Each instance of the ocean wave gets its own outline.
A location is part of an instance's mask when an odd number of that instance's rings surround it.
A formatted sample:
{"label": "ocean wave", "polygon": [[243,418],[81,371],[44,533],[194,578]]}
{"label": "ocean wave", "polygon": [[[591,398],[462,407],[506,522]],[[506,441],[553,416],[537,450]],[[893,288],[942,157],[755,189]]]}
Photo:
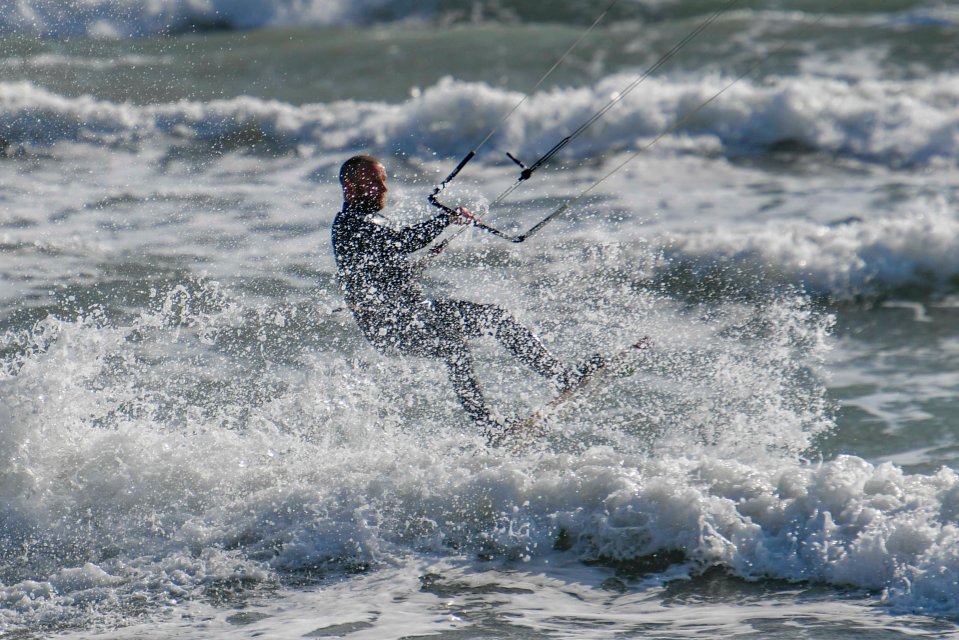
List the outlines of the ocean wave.
{"label": "ocean wave", "polygon": [[[445,79],[399,104],[348,101],[298,106],[250,97],[205,102],[182,102],[143,106],[110,103],[89,97],[67,98],[28,83],[0,84],[0,134],[11,144],[50,144],[63,140],[105,145],[153,139],[162,136],[203,142],[247,131],[289,146],[306,145],[318,153],[361,149],[424,158],[460,156],[502,120],[522,96],[484,84]],[[899,167],[959,160],[959,75],[945,75],[909,81],[869,80],[850,82],[815,77],[770,79],[761,84],[744,79],[686,121],[674,134],[657,143],[656,150],[739,155],[761,154],[784,148]],[[651,79],[626,96],[566,149],[566,157],[596,157],[641,148],[729,85],[729,78]],[[588,87],[557,89],[536,94],[497,131],[490,146],[510,150],[527,159],[539,156],[597,112],[635,78],[616,74]]]}
{"label": "ocean wave", "polygon": [[163,65],[168,66],[173,64],[174,60],[172,56],[126,55],[108,59],[98,58],[71,56],[49,53],[20,57],[9,57],[0,59],[0,68],[6,68],[11,70],[60,68],[87,69],[98,71],[102,71],[131,66]]}
{"label": "ocean wave", "polygon": [[[422,20],[444,23],[459,21],[540,22],[589,24],[611,4],[606,0],[556,2],[551,0],[258,0],[171,0],[163,2],[142,2],[135,0],[88,0],[84,2],[65,3],[54,0],[19,0],[0,14],[0,33],[24,33],[56,38],[83,36],[115,38],[143,36],[209,29],[245,29],[282,26],[304,26],[325,27]],[[631,19],[654,20],[695,18],[713,12],[715,8],[700,2],[680,0],[659,0],[640,2],[628,0],[614,6],[608,18],[609,23]],[[900,25],[955,24],[956,14],[933,0],[912,0],[891,16],[895,23]],[[802,0],[775,2],[774,10],[831,11],[829,3],[812,8]],[[844,5],[844,11],[867,14],[877,12],[873,2],[857,2]]]}
{"label": "ocean wave", "polygon": [[959,240],[959,220],[950,204],[942,198],[915,202],[901,215],[878,215],[867,218],[853,217],[828,224],[805,220],[773,221],[745,230],[710,229],[668,234],[657,241],[663,253],[663,261],[655,277],[670,282],[679,290],[707,282],[709,286],[749,292],[760,283],[776,286],[799,285],[809,292],[838,303],[900,297],[910,299],[951,294],[959,290],[959,257],[954,250]]}
{"label": "ocean wave", "polygon": [[959,476],[948,469],[930,476],[907,475],[889,463],[876,466],[854,456],[843,456],[829,462],[764,470],[734,462],[692,461],[684,476],[687,480],[675,483],[673,470],[661,476],[645,477],[605,497],[605,516],[587,523],[571,518],[570,525],[588,534],[590,553],[599,558],[638,559],[651,552],[679,548],[698,561],[723,566],[746,578],[772,577],[794,581],[814,581],[881,591],[884,602],[900,611],[956,616],[955,583],[959,568],[954,546],[959,534],[955,521]]}
{"label": "ocean wave", "polygon": [[[460,428],[380,413],[384,399],[402,399],[413,383],[421,394],[438,393],[430,376],[365,371],[362,361],[325,354],[306,375],[271,373],[234,378],[244,346],[231,343],[249,328],[251,313],[213,285],[181,285],[158,295],[157,309],[120,328],[93,313],[71,321],[48,318],[29,330],[1,336],[6,356],[0,382],[0,516],[0,631],[85,622],[113,623],[185,598],[201,598],[219,584],[263,584],[385,565],[413,551],[517,560],[565,555],[591,562],[642,562],[650,555],[677,552],[694,572],[718,566],[747,579],[772,578],[876,590],[895,611],[957,616],[959,475],[946,469],[929,476],[907,474],[890,463],[876,465],[851,455],[810,463],[797,452],[828,423],[819,402],[796,401],[809,375],[790,377],[781,364],[800,370],[825,345],[822,321],[800,301],[782,301],[756,345],[727,335],[715,324],[704,325],[711,355],[658,346],[657,365],[644,378],[673,373],[673,390],[639,393],[629,410],[658,426],[659,436],[594,415],[571,425],[587,437],[578,450],[540,448],[528,454],[487,449]],[[276,309],[259,318],[282,328]],[[241,390],[250,382],[258,394],[245,399]],[[609,440],[619,430],[617,446],[592,444]],[[702,372],[697,381],[684,380],[690,371]],[[661,394],[659,406],[643,404]]]}
{"label": "ocean wave", "polygon": [[[112,327],[93,317],[70,322],[48,319],[27,333],[3,338],[27,349],[14,373],[0,377],[2,535],[7,552],[0,556],[0,630],[35,629],[51,624],[129,623],[131,612],[163,608],[169,601],[196,598],[220,584],[258,584],[379,566],[414,550],[519,560],[569,554],[587,562],[642,562],[651,556],[677,552],[692,572],[718,566],[747,579],[766,577],[876,590],[896,611],[955,616],[957,610],[959,475],[946,469],[930,476],[910,475],[889,463],[875,465],[851,455],[820,463],[804,462],[791,448],[753,446],[753,435],[789,440],[806,420],[781,403],[753,403],[754,414],[715,412],[724,423],[714,436],[727,444],[689,441],[682,397],[658,419],[665,444],[651,455],[594,444],[575,454],[547,450],[513,455],[472,446],[470,437],[421,422],[412,430],[385,419],[370,420],[370,406],[401,390],[395,379],[378,384],[346,361],[328,360],[266,401],[210,404],[210,394],[228,397],[208,381],[201,383],[206,399],[194,407],[175,386],[204,373],[184,363],[167,372],[159,350],[149,364],[135,355],[138,348],[178,345],[193,328],[208,347],[217,341],[214,316],[174,304],[183,287],[170,291],[163,312],[142,315],[134,327]],[[713,384],[728,385],[710,409],[728,408],[757,390],[735,387],[751,381],[769,385],[770,398],[789,396],[788,381],[767,362],[732,352],[718,356]],[[809,321],[802,311],[786,304],[780,319],[796,333]],[[590,438],[604,437],[605,424],[594,420]],[[667,351],[660,355],[666,362],[683,356]]]}
{"label": "ocean wave", "polygon": [[353,3],[337,0],[318,0],[303,2],[288,0],[250,0],[242,2],[227,0],[174,0],[167,2],[140,2],[136,0],[97,0],[79,3],[65,3],[54,0],[29,0],[19,2],[5,10],[0,18],[0,33],[25,33],[54,38],[85,36],[108,38],[121,38],[173,33],[193,30],[254,28],[274,25],[311,24],[325,26],[350,23],[355,10],[370,10],[387,3],[381,0]]}
{"label": "ocean wave", "polygon": [[[245,29],[276,26],[297,26],[330,27],[413,20],[462,21],[541,19],[581,21],[599,14],[604,7],[598,1],[583,7],[571,2],[568,6],[537,2],[476,2],[464,0],[435,0],[415,2],[411,0],[283,0],[180,0],[145,3],[132,0],[95,0],[90,2],[66,4],[47,0],[25,0],[17,3],[15,9],[0,16],[0,32],[31,33],[49,37],[62,37],[82,35],[113,38],[172,33],[202,29]],[[622,4],[631,15],[640,14],[638,3],[628,2]],[[669,0],[652,4],[673,4]]]}

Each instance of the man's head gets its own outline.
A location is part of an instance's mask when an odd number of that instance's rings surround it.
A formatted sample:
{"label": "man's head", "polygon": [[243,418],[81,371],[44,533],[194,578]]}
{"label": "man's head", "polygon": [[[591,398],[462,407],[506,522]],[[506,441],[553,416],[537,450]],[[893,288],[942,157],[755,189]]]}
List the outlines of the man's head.
{"label": "man's head", "polygon": [[378,211],[385,207],[388,189],[386,184],[387,178],[387,173],[381,162],[373,156],[365,155],[360,155],[349,158],[341,167],[339,177],[344,192],[344,202],[347,207],[371,211]]}

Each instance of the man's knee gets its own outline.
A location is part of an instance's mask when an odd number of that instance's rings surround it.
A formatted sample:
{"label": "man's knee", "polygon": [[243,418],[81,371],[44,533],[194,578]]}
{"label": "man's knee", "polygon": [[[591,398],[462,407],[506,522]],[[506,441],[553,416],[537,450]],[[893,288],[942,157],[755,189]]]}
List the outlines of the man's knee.
{"label": "man's knee", "polygon": [[503,325],[516,324],[510,313],[503,308],[493,304],[483,304],[466,301],[458,301],[457,313],[460,323],[467,335],[474,337],[484,334],[495,336]]}
{"label": "man's knee", "polygon": [[472,370],[472,355],[465,340],[449,340],[442,343],[437,351],[438,356],[442,358],[451,371],[468,370]]}

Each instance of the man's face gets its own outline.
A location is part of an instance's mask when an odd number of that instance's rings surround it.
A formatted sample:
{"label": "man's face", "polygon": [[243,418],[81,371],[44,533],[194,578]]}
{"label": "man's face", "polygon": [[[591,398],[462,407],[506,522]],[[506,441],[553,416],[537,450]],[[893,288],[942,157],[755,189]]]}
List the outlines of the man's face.
{"label": "man's face", "polygon": [[354,181],[347,181],[344,186],[346,199],[349,204],[369,210],[379,211],[385,207],[387,194],[387,174],[385,168],[379,163],[364,165],[357,174]]}

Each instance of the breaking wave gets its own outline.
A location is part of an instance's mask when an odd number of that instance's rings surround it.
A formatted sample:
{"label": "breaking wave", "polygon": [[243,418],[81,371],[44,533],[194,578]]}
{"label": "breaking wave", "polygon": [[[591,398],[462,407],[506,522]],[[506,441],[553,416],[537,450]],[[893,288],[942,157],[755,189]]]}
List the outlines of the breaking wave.
{"label": "breaking wave", "polygon": [[[0,134],[10,144],[32,145],[71,141],[100,145],[130,144],[165,136],[177,140],[209,141],[243,132],[293,147],[300,146],[319,152],[361,148],[422,158],[462,156],[518,102],[521,95],[486,85],[446,79],[400,104],[350,101],[299,106],[249,97],[207,102],[182,102],[145,106],[117,104],[88,97],[67,98],[28,83],[0,84]],[[814,77],[773,79],[764,83],[741,81],[654,148],[658,151],[738,156],[788,149],[897,167],[956,162],[959,157],[959,76],[946,75],[911,81],[863,80],[855,83]],[[728,84],[728,78],[711,77],[703,79],[651,79],[625,98],[567,149],[571,157],[603,156],[640,148]],[[572,132],[634,78],[616,74],[590,87],[559,89],[537,94],[501,129],[491,142],[530,158],[551,148],[560,132]]]}
{"label": "breaking wave", "polygon": [[[442,384],[427,371],[405,372],[403,364],[332,352],[303,353],[300,369],[255,368],[256,345],[297,334],[290,310],[245,308],[213,283],[176,286],[126,327],[111,323],[94,311],[70,321],[50,317],[26,331],[6,332],[0,388],[2,524],[0,528],[0,630],[78,622],[77,603],[100,622],[123,619],[182,600],[383,566],[413,551],[518,560],[568,553],[586,561],[641,561],[650,555],[677,552],[688,572],[718,566],[742,577],[810,581],[875,590],[896,610],[957,616],[959,476],[948,469],[926,477],[845,455],[829,462],[807,461],[803,454],[830,425],[815,372],[830,324],[800,298],[780,300],[753,317],[647,319],[645,325],[661,334],[655,361],[643,366],[639,393],[617,393],[567,422],[570,429],[527,452],[490,451],[443,413]],[[441,409],[439,415],[424,414],[404,400],[412,382]]]}
{"label": "breaking wave", "polygon": [[[93,0],[66,3],[55,0],[19,0],[0,14],[0,33],[24,33],[56,38],[83,36],[119,38],[215,29],[244,29],[284,26],[332,27],[417,20],[444,23],[463,21],[591,23],[610,3],[606,0],[556,2],[552,0],[255,0],[169,0],[162,2],[143,2],[135,0]],[[709,4],[685,0],[627,1],[617,3],[607,21],[681,19],[698,17],[714,10]],[[900,10],[887,19],[900,24],[956,24],[959,18],[954,9],[933,0],[914,0],[900,3]],[[769,9],[783,11],[832,11],[834,3],[803,0],[769,2]],[[843,15],[877,13],[875,3],[860,0],[843,4]]]}

